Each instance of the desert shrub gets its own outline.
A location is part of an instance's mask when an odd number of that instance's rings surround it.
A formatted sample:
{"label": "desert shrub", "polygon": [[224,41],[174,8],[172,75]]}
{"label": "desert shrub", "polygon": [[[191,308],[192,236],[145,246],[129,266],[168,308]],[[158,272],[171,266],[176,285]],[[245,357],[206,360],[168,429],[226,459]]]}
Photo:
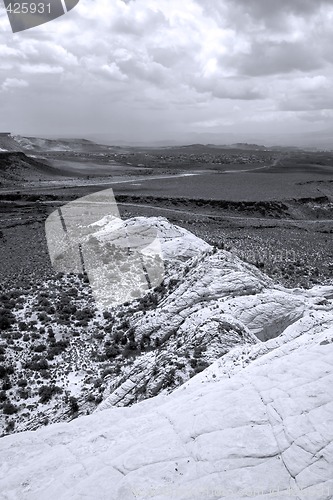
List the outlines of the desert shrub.
{"label": "desert shrub", "polygon": [[73,297],[77,297],[78,295],[78,291],[77,289],[72,287],[72,288],[67,291],[67,295]]}
{"label": "desert shrub", "polygon": [[2,386],[2,390],[6,391],[12,388],[12,385],[9,378],[8,377],[4,379]]}
{"label": "desert shrub", "polygon": [[108,345],[105,349],[105,356],[109,359],[115,358],[119,353],[119,349],[117,346],[113,345],[109,346]]}
{"label": "desert shrub", "polygon": [[131,340],[125,345],[125,346],[122,352],[123,357],[127,358],[133,356],[138,353],[138,347],[135,341]]}
{"label": "desert shrub", "polygon": [[73,414],[77,413],[79,409],[79,407],[77,399],[73,396],[72,395],[69,399],[69,402],[70,412]]}
{"label": "desert shrub", "polygon": [[22,337],[22,333],[20,332],[14,331],[12,334],[12,339],[17,340],[21,338]]}
{"label": "desert shrub", "polygon": [[[196,360],[197,362],[195,366],[193,368],[195,373],[199,373],[206,369],[209,365],[209,363],[203,360]],[[192,363],[191,364],[192,366]]]}
{"label": "desert shrub", "polygon": [[22,399],[28,399],[29,395],[29,391],[25,389],[22,388],[18,390],[18,396]]}
{"label": "desert shrub", "polygon": [[15,422],[14,420],[10,420],[7,424],[5,429],[7,433],[11,433],[14,430],[15,426]]}
{"label": "desert shrub", "polygon": [[11,327],[12,324],[16,321],[15,317],[10,310],[11,309],[3,308],[1,309],[0,310],[0,328],[1,330],[5,330]]}
{"label": "desert shrub", "polygon": [[149,335],[145,334],[144,334],[140,342],[140,349],[143,350],[144,350],[150,347],[150,339]]}
{"label": "desert shrub", "polygon": [[39,344],[35,346],[34,345],[33,350],[36,352],[42,352],[46,350],[46,346],[43,344]]}
{"label": "desert shrub", "polygon": [[3,408],[3,413],[7,415],[11,415],[17,412],[18,410],[18,408],[10,402],[6,402],[8,403],[4,403]]}
{"label": "desert shrub", "polygon": [[122,336],[120,341],[122,345],[126,345],[128,341],[127,337],[125,336],[127,335],[124,335]]}
{"label": "desert shrub", "polygon": [[45,379],[50,379],[51,377],[51,376],[50,372],[46,369],[42,369],[40,372],[41,377]]}
{"label": "desert shrub", "polygon": [[14,367],[11,365],[0,365],[0,378],[4,378],[3,379],[14,373]]}
{"label": "desert shrub", "polygon": [[86,308],[82,310],[77,310],[75,314],[75,318],[80,321],[81,320],[88,320],[93,318],[94,316],[94,312],[91,310],[87,308]]}
{"label": "desert shrub", "polygon": [[113,318],[110,312],[108,311],[104,311],[103,314],[104,319],[113,319]]}
{"label": "desert shrub", "polygon": [[[195,358],[199,358],[202,357],[203,351],[204,353],[207,349],[206,346],[195,346],[194,349],[193,354]],[[227,328],[229,325],[227,325],[227,327],[225,327],[223,324],[224,330],[229,331],[229,329]]]}
{"label": "desert shrub", "polygon": [[104,327],[104,331],[107,333],[111,333],[113,329],[113,325],[111,324],[109,324]]}
{"label": "desert shrub", "polygon": [[120,342],[122,337],[120,333],[119,332],[115,332],[113,335],[113,340],[115,343],[119,343]]}
{"label": "desert shrub", "polygon": [[25,367],[34,371],[39,371],[48,369],[49,367],[47,360],[43,357],[41,357],[37,355],[35,355],[31,360],[27,362]]}
{"label": "desert shrub", "polygon": [[42,312],[38,314],[38,318],[40,321],[45,323],[46,322],[51,320],[51,318],[44,312]]}
{"label": "desert shrub", "polygon": [[48,331],[48,337],[51,339],[53,339],[55,336],[54,332],[51,326],[50,328],[49,326]]}
{"label": "desert shrub", "polygon": [[50,306],[51,304],[49,300],[49,299],[44,296],[41,296],[38,301],[38,303],[37,305],[39,309],[42,309]]}
{"label": "desert shrub", "polygon": [[115,371],[111,368],[106,368],[106,369],[102,371],[101,376],[103,379],[108,375],[112,375],[114,372]]}
{"label": "desert shrub", "polygon": [[168,285],[169,289],[170,289],[174,288],[179,282],[179,280],[174,278],[173,278],[171,279],[170,280]]}
{"label": "desert shrub", "polygon": [[43,385],[39,388],[38,393],[40,397],[40,402],[44,404],[51,400],[54,395],[58,394],[63,392],[61,388],[57,386],[53,385]]}
{"label": "desert shrub", "polygon": [[93,336],[95,339],[99,340],[103,340],[104,336],[105,335],[101,332],[98,332],[98,331],[94,333]]}
{"label": "desert shrub", "polygon": [[165,375],[165,378],[163,382],[163,387],[171,387],[175,380],[175,368],[170,368],[169,372]]}
{"label": "desert shrub", "polygon": [[8,375],[10,375],[14,374],[14,370],[15,372],[13,365],[7,365],[6,370]]}
{"label": "desert shrub", "polygon": [[97,388],[101,387],[101,386],[103,382],[101,378],[97,379],[95,379],[94,383],[94,387]]}

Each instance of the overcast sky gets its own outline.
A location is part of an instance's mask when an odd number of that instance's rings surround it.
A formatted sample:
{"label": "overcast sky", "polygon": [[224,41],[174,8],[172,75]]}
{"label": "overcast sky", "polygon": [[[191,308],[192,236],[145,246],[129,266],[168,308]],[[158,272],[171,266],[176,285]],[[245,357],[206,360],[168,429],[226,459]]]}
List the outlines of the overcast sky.
{"label": "overcast sky", "polygon": [[66,15],[42,26],[13,35],[2,3],[0,10],[0,130],[30,135],[85,136],[92,134],[106,134],[112,139],[131,141],[177,140],[182,141],[216,138],[216,143],[227,137],[243,140],[255,138],[263,143],[283,141],[288,135],[291,142],[302,133],[306,141],[326,136],[328,141],[333,128],[333,0],[80,0],[78,6]]}

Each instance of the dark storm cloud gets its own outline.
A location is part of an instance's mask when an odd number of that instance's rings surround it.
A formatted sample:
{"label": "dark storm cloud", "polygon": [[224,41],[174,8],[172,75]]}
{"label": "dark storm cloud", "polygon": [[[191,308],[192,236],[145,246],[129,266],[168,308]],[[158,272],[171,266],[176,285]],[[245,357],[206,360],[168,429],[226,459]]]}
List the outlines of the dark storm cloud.
{"label": "dark storm cloud", "polygon": [[[333,5],[333,0],[225,0],[231,9],[237,12],[243,11],[243,13],[247,14],[257,21],[262,21],[267,25],[272,27],[276,26],[288,16],[292,15],[300,17],[309,16],[315,13],[322,7]],[[212,4],[215,0],[209,0]]]}
{"label": "dark storm cloud", "polygon": [[238,69],[240,73],[251,76],[278,74],[281,73],[288,73],[295,71],[307,72],[321,68],[323,64],[322,56],[314,46],[310,48],[303,42],[275,42],[269,41],[259,42],[257,41],[252,44],[250,54],[240,55],[237,59],[235,65]]}

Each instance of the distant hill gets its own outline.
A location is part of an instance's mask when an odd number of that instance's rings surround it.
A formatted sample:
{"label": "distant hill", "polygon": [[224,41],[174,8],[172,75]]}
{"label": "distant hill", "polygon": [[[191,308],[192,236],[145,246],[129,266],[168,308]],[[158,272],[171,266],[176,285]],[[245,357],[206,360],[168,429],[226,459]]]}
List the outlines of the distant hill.
{"label": "distant hill", "polygon": [[22,146],[18,143],[10,133],[0,133],[0,152],[15,151],[23,151],[23,150]]}
{"label": "distant hill", "polygon": [[235,143],[237,144],[232,144],[231,147],[234,148],[248,150],[263,150],[270,149],[265,146],[256,144],[240,143]]}
{"label": "distant hill", "polygon": [[53,139],[33,137],[28,137],[17,135],[13,135],[8,132],[2,132],[0,135],[0,152],[8,152],[6,151],[21,152],[27,151],[34,152],[53,152],[60,151],[69,152],[73,151],[78,152],[95,152],[104,151],[107,147],[86,139],[76,138],[60,138]]}
{"label": "distant hill", "polygon": [[100,145],[86,139],[68,138],[50,139],[44,138],[30,137],[14,136],[13,139],[20,149],[21,150],[28,150],[36,152],[58,151],[97,152],[105,149],[105,146]]}
{"label": "distant hill", "polygon": [[45,179],[52,178],[55,176],[63,175],[65,173],[53,168],[47,164],[28,156],[22,152],[7,151],[7,152],[0,151],[0,186],[12,185],[17,182],[28,181],[37,181],[40,179]]}

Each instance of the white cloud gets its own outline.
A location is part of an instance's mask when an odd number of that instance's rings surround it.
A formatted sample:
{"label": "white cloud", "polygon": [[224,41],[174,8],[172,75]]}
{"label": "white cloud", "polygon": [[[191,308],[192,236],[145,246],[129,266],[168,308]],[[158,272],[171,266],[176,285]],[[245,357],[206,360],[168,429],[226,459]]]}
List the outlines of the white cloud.
{"label": "white cloud", "polygon": [[21,72],[31,74],[56,74],[63,73],[64,69],[62,67],[58,66],[52,66],[48,64],[36,64],[32,65],[28,64],[23,64],[20,68]]}
{"label": "white cloud", "polygon": [[2,91],[7,91],[13,89],[18,89],[28,87],[29,83],[25,80],[14,78],[6,78],[4,82],[2,83],[1,87]]}

